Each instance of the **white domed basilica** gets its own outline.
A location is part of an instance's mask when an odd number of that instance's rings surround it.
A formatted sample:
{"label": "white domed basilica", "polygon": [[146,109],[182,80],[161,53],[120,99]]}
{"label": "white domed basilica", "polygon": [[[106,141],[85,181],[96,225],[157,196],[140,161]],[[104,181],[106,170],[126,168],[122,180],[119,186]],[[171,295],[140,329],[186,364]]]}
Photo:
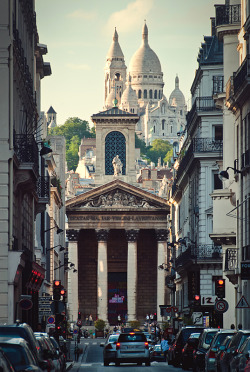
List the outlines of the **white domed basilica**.
{"label": "white domed basilica", "polygon": [[140,119],[136,127],[136,132],[139,137],[145,141],[147,145],[151,144],[154,139],[160,139],[167,140],[172,144],[178,140],[177,133],[184,130],[186,123],[186,117],[187,109],[184,96],[179,87],[179,79],[176,75],[175,82],[175,88],[169,98],[169,103],[163,92],[164,82],[161,64],[157,55],[150,47],[148,41],[148,28],[145,22],[142,31],[142,42],[140,47],[134,54],[130,62],[128,72],[125,63],[124,56],[118,41],[118,34],[116,28],[113,37],[113,41],[108,52],[105,69],[105,109],[109,109],[116,105],[122,110],[139,115]]}

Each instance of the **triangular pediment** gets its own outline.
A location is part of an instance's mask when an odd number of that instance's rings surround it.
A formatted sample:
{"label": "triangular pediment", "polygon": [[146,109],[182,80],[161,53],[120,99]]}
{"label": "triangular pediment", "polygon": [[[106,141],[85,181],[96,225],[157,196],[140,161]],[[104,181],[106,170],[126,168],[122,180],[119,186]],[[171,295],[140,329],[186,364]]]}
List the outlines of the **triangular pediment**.
{"label": "triangular pediment", "polygon": [[98,113],[97,114],[93,114],[92,117],[95,118],[102,116],[122,116],[133,117],[138,115],[134,114],[133,114],[127,111],[122,110],[117,107],[113,107],[109,109]]}
{"label": "triangular pediment", "polygon": [[67,201],[66,206],[67,210],[76,210],[83,209],[94,210],[97,208],[103,210],[107,209],[116,210],[126,209],[136,210],[140,209],[147,210],[162,210],[169,211],[169,204],[167,200],[139,188],[118,179],[98,187],[83,194],[81,194]]}

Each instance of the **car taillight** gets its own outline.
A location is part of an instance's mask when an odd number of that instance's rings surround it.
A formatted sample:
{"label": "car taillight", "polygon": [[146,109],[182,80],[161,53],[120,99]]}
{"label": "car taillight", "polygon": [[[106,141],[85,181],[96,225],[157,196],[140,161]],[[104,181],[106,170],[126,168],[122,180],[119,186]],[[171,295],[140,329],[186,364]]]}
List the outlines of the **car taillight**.
{"label": "car taillight", "polygon": [[117,342],[116,345],[116,350],[120,349],[120,343]]}
{"label": "car taillight", "polygon": [[215,358],[215,356],[216,356],[214,351],[210,350],[208,354],[208,358]]}
{"label": "car taillight", "polygon": [[145,342],[145,348],[148,349],[149,347],[149,346],[148,342]]}
{"label": "car taillight", "polygon": [[184,348],[183,347],[182,352],[184,352]]}

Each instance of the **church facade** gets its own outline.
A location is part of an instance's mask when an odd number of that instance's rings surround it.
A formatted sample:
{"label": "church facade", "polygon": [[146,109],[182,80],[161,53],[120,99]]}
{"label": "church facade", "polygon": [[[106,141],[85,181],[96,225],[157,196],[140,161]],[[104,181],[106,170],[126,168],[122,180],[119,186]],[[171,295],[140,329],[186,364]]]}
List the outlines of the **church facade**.
{"label": "church facade", "polygon": [[113,36],[113,40],[107,55],[105,70],[105,109],[112,109],[114,100],[117,100],[118,107],[123,110],[138,115],[139,120],[136,126],[136,132],[139,137],[145,141],[147,145],[151,144],[154,139],[160,139],[167,140],[171,143],[178,141],[178,137],[177,133],[184,130],[186,123],[186,117],[187,109],[184,96],[179,87],[179,79],[176,75],[175,84],[175,88],[171,94],[168,101],[163,92],[164,83],[163,78],[163,74],[159,59],[155,52],[150,48],[148,40],[148,29],[145,22],[142,31],[142,42],[140,48],[136,51],[131,60],[128,71],[125,63],[125,59],[122,50],[118,41],[118,34],[116,28]]}

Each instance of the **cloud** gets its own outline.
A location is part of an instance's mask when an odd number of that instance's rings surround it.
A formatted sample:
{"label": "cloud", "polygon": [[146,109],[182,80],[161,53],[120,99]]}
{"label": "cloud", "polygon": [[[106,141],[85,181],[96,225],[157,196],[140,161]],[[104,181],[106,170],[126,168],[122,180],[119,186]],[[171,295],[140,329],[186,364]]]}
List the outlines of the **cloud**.
{"label": "cloud", "polygon": [[154,0],[136,0],[128,4],[128,6],[124,9],[114,13],[110,16],[106,25],[106,29],[108,33],[112,32],[114,29],[114,27],[117,27],[119,32],[128,32],[133,31],[138,28],[138,24],[142,25],[144,20],[152,8],[153,6]]}
{"label": "cloud", "polygon": [[69,63],[65,65],[67,66],[66,67],[72,70],[89,70],[91,69],[89,65],[85,64],[77,64]]}
{"label": "cloud", "polygon": [[79,10],[75,10],[75,11],[67,15],[67,17],[75,19],[94,20],[93,19],[98,15],[94,12],[86,12],[80,9]]}

